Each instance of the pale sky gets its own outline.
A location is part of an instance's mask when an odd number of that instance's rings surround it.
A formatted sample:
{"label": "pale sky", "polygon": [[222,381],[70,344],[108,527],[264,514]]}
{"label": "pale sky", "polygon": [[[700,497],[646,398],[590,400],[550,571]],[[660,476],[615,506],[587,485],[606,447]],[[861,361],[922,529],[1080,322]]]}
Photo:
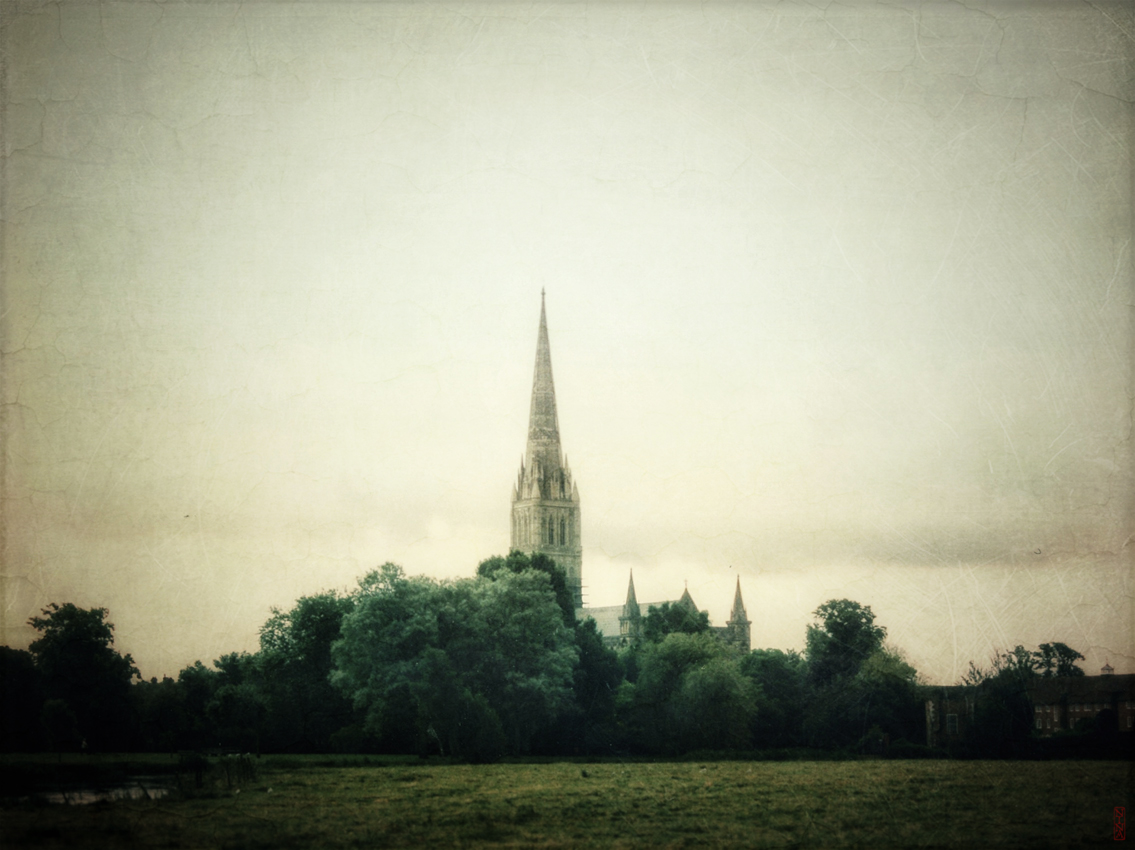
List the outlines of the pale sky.
{"label": "pale sky", "polygon": [[1111,3],[675,3],[2,3],[5,68],[2,121],[3,641],[26,646],[28,617],[50,602],[109,607],[118,642],[149,678],[255,645],[271,606],[353,582],[386,560],[437,578],[466,576],[508,546],[510,491],[525,443],[541,289],[545,287],[561,435],[581,495],[586,597],[595,605],[621,604],[632,567],[640,601],[677,598],[683,587],[722,625],[739,574],[757,647],[801,648],[812,609],[843,596],[868,605],[927,679],[948,684],[995,649],[1060,640],[1085,653],[1087,671],[1135,672],[1133,418],[1132,113],[1135,6]]}

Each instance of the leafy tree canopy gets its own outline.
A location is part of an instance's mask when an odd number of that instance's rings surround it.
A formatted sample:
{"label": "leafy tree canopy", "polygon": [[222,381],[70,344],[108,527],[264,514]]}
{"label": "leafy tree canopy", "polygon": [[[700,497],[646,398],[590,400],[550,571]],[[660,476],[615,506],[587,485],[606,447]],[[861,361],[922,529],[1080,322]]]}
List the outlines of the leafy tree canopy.
{"label": "leafy tree canopy", "polygon": [[633,741],[640,749],[656,752],[675,752],[689,747],[716,748],[744,747],[748,744],[751,722],[756,710],[759,688],[741,672],[738,654],[709,634],[687,634],[678,632],[668,635],[660,643],[646,643],[638,654],[639,675],[635,684],[625,683],[620,690],[620,713]]}
{"label": "leafy tree canopy", "polygon": [[340,637],[342,620],[356,605],[355,597],[331,591],[299,599],[290,611],[273,610],[272,615],[261,629],[258,665],[260,677],[259,686],[267,707],[266,735],[270,745],[293,751],[328,751],[334,734],[351,720],[350,702],[328,681],[332,670],[331,645]]}
{"label": "leafy tree canopy", "polygon": [[534,733],[570,704],[573,669],[578,657],[571,630],[566,626],[547,573],[534,570],[494,570],[491,578],[439,582],[423,577],[407,578],[397,566],[387,565],[361,580],[354,610],[343,618],[341,638],[332,648],[336,668],[331,681],[367,713],[373,731],[379,731],[395,705],[408,703],[414,707],[419,734],[439,740],[445,750],[470,759],[492,759],[505,750],[525,752]]}
{"label": "leafy tree canopy", "polygon": [[543,553],[525,554],[517,550],[511,550],[507,557],[494,556],[481,562],[477,569],[477,576],[491,579],[506,573],[518,574],[527,570],[534,570],[548,576],[557,603],[562,611],[565,623],[570,626],[576,622],[574,603],[572,595],[568,589],[564,570],[555,563],[554,559]]}
{"label": "leafy tree canopy", "polygon": [[871,684],[901,684],[913,687],[921,684],[921,677],[915,668],[907,661],[903,652],[892,647],[884,646],[878,649],[863,662],[858,672],[858,676],[863,682]]}
{"label": "leafy tree canopy", "polygon": [[300,598],[291,610],[285,612],[273,607],[272,615],[260,630],[261,651],[292,663],[305,663],[328,672],[330,668],[330,644],[338,639],[343,616],[354,608],[354,598],[331,591],[313,596]]}
{"label": "leafy tree canopy", "polygon": [[52,603],[41,611],[42,616],[32,616],[27,623],[42,635],[30,645],[29,650],[35,657],[42,672],[50,672],[45,668],[57,663],[68,663],[82,654],[89,655],[111,648],[114,625],[106,621],[109,611],[104,608],[81,609],[71,603],[60,605]]}
{"label": "leafy tree canopy", "polygon": [[678,633],[691,635],[709,632],[709,620],[707,612],[695,611],[680,603],[664,602],[658,606],[651,605],[643,622],[643,636],[646,641],[652,643],[660,643],[669,635]]}
{"label": "leafy tree canopy", "polygon": [[886,634],[886,628],[874,625],[875,616],[869,607],[847,599],[827,601],[812,613],[817,622],[807,627],[805,655],[808,661],[810,678],[818,684],[825,684],[841,677],[855,676],[864,661],[881,648]]}

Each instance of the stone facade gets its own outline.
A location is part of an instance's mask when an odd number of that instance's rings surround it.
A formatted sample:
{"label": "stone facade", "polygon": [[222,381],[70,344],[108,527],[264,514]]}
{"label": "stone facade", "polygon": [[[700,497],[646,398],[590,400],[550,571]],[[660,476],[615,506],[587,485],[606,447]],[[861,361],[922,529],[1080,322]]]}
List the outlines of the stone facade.
{"label": "stone facade", "polygon": [[564,571],[577,608],[582,606],[582,557],[580,499],[568,465],[561,451],[544,297],[542,292],[541,308],[526,451],[512,495],[511,528],[511,549],[529,553],[543,553],[552,558]]}

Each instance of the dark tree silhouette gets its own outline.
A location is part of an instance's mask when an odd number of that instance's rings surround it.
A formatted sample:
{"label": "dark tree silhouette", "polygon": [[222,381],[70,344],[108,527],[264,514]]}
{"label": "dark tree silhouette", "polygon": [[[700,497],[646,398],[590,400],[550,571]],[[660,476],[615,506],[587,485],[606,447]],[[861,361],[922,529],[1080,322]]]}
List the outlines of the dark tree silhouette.
{"label": "dark tree silhouette", "polygon": [[40,749],[43,744],[41,713],[44,701],[42,680],[31,653],[4,646],[0,648],[0,751],[10,752],[15,751],[31,752]]}
{"label": "dark tree silhouette", "polygon": [[[92,750],[123,749],[129,745],[133,730],[133,717],[130,685],[139,675],[129,655],[120,655],[113,647],[113,625],[105,620],[109,612],[104,608],[80,609],[70,602],[61,606],[53,603],[42,611],[42,616],[29,618],[29,624],[42,635],[29,646],[43,680],[45,694],[49,700],[60,700],[73,715],[81,745],[84,741]],[[65,714],[57,705],[53,710],[53,723],[59,725],[58,718]]]}

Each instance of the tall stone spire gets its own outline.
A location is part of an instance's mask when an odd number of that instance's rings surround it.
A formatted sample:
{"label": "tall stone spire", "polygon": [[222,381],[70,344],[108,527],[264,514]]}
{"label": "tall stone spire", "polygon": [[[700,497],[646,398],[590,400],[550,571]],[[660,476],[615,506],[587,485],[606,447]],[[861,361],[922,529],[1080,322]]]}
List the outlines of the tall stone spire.
{"label": "tall stone spire", "polygon": [[541,294],[541,308],[532,391],[526,458],[526,464],[530,468],[538,464],[548,472],[561,468],[561,449],[546,314],[544,290]]}
{"label": "tall stone spire", "polygon": [[544,295],[542,290],[541,306],[526,452],[513,490],[511,532],[511,549],[532,553],[539,552],[550,556],[564,571],[577,608],[582,607],[582,589],[581,566],[582,556],[579,494],[561,450]]}

